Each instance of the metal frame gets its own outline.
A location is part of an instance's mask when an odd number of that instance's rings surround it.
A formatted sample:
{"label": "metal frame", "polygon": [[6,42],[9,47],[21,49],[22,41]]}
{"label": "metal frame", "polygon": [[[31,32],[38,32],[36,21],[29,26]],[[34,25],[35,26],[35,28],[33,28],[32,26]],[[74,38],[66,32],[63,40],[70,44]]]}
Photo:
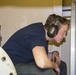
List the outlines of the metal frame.
{"label": "metal frame", "polygon": [[76,0],[73,0],[72,3],[72,10],[71,14],[72,12],[71,17],[71,55],[70,59],[71,57],[70,64],[70,75],[76,75],[75,72],[75,61],[76,63],[75,58],[75,56],[76,52],[75,54],[76,46],[76,42],[75,44],[76,40],[75,38],[76,36],[76,28],[75,30],[76,26],[76,17],[75,19],[76,13],[76,8],[75,10],[76,4]]}

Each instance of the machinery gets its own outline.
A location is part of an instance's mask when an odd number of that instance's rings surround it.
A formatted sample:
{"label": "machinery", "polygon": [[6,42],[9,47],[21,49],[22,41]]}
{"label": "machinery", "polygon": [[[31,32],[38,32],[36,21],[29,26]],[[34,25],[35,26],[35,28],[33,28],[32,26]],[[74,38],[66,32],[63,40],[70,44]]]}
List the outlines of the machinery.
{"label": "machinery", "polygon": [[17,75],[16,70],[13,63],[7,53],[0,47],[0,75]]}

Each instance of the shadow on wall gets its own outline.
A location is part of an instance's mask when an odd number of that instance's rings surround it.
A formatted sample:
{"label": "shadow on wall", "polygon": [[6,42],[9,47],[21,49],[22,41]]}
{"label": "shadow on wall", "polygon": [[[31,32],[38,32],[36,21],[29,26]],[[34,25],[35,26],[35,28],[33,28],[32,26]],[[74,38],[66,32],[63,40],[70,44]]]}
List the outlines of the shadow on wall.
{"label": "shadow on wall", "polygon": [[63,39],[61,43],[58,44],[58,43],[51,41],[49,41],[48,45],[54,45],[58,47],[64,43],[65,42],[67,41],[64,39]]}

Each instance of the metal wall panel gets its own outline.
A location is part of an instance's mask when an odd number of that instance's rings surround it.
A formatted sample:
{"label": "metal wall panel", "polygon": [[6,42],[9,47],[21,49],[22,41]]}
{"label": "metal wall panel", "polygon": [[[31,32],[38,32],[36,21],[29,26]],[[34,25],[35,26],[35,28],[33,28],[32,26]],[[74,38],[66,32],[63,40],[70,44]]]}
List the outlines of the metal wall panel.
{"label": "metal wall panel", "polygon": [[76,75],[76,70],[75,72],[76,68],[76,17],[75,19],[76,13],[76,0],[73,0],[72,4],[72,8],[71,21],[71,54],[70,67],[70,75]]}

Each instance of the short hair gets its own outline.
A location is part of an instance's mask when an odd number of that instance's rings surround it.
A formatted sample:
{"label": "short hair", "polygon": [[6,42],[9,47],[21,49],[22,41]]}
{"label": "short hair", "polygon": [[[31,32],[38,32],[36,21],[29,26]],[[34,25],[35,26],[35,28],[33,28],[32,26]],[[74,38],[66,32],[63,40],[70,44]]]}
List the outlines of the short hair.
{"label": "short hair", "polygon": [[65,25],[65,24],[69,26],[69,20],[68,20],[65,18],[55,14],[50,14],[52,15],[49,15],[46,21],[44,26],[46,30],[47,29],[48,31],[48,29],[52,24],[57,25]]}

